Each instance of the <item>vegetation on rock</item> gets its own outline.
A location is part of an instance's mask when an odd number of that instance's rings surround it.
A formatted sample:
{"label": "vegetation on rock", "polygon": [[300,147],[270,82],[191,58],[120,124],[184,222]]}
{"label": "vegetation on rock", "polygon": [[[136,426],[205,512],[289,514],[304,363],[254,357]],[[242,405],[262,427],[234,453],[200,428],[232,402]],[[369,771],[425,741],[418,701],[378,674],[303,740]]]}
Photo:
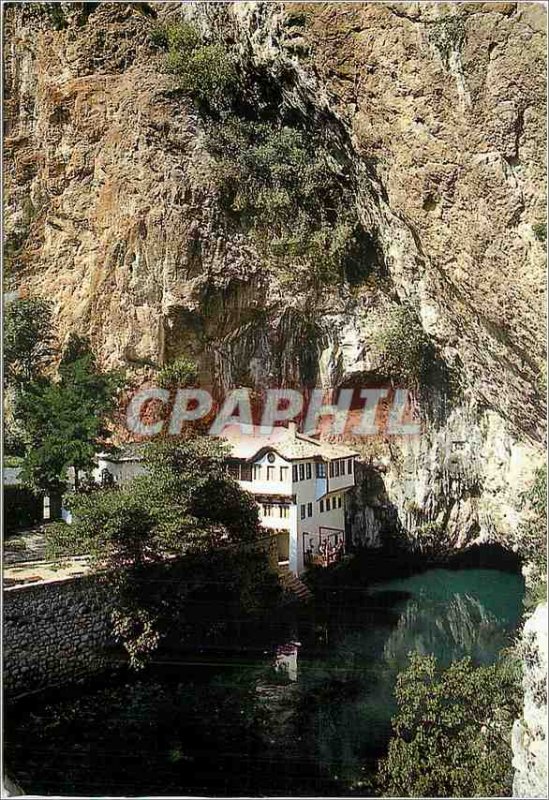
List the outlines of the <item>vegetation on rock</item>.
{"label": "vegetation on rock", "polygon": [[157,376],[157,383],[162,387],[181,386],[179,387],[189,386],[196,382],[198,374],[196,363],[184,357],[181,357],[166,365],[160,370]]}
{"label": "vegetation on rock", "polygon": [[529,491],[523,496],[522,501],[523,520],[518,529],[516,539],[519,552],[529,570],[525,602],[528,607],[534,607],[540,602],[545,602],[547,595],[547,466],[545,465],[536,471],[534,483]]}
{"label": "vegetation on rock", "polygon": [[217,109],[226,107],[238,86],[238,76],[235,61],[225,46],[220,42],[204,43],[196,28],[189,23],[185,21],[154,27],[151,33],[151,42],[167,51],[165,62],[167,70],[177,76],[179,88],[207,107]]}
{"label": "vegetation on rock", "polygon": [[384,374],[394,380],[408,384],[410,388],[429,383],[434,375],[436,364],[435,351],[429,339],[425,333],[417,316],[408,305],[398,305],[378,314],[375,319],[371,347],[372,357]]}

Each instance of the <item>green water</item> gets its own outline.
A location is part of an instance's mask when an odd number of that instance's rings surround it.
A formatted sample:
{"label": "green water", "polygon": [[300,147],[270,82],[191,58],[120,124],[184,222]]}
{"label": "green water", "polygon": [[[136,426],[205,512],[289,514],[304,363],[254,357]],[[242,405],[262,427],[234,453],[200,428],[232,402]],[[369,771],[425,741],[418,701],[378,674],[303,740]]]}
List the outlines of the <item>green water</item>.
{"label": "green water", "polygon": [[[388,744],[396,673],[406,665],[409,652],[433,653],[444,663],[468,654],[478,663],[491,663],[509,642],[520,620],[523,583],[519,575],[491,570],[437,570],[372,586],[340,587],[307,610],[287,610],[240,640],[238,652],[206,649],[174,655],[169,664],[157,665],[131,680],[81,689],[46,699],[34,698],[7,712],[5,726],[6,764],[26,792],[39,794],[200,795],[309,795],[368,794],[368,779]],[[276,645],[286,645],[288,672],[274,671]]]}

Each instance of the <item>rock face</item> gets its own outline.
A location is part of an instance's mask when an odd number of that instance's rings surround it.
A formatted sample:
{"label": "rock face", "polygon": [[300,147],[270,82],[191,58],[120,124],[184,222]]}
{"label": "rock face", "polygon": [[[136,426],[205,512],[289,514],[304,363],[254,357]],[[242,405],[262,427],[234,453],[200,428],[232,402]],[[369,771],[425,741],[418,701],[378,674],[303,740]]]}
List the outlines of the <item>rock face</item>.
{"label": "rock face", "polygon": [[[540,223],[544,223],[545,9],[535,3],[404,4],[246,4],[64,4],[55,19],[34,4],[5,10],[6,230],[13,285],[52,299],[63,339],[73,330],[87,334],[105,366],[126,365],[139,380],[182,353],[198,361],[203,382],[222,389],[232,386],[352,385],[380,376],[370,357],[370,342],[379,310],[403,301],[410,305],[440,356],[458,377],[461,392],[437,414],[427,413],[424,434],[414,440],[380,438],[364,447],[383,467],[383,488],[404,529],[414,534],[428,522],[441,526],[452,546],[511,534],[518,520],[519,499],[541,457],[544,419],[544,248]],[[202,118],[191,98],[178,90],[149,34],[154,24],[184,16],[206,36],[223,36],[245,71],[256,71],[280,86],[281,109],[297,114],[303,125],[328,131],[353,182],[356,210],[369,246],[362,255],[384,274],[381,283],[329,287],[315,298],[285,283],[264,267],[253,242],[243,231],[228,226],[220,210]],[[358,512],[356,526],[374,542],[379,532],[370,512]]]}
{"label": "rock face", "polygon": [[524,705],[522,718],[515,721],[512,734],[513,762],[515,773],[512,796],[522,798],[538,798],[547,796],[548,786],[547,741],[547,681],[548,659],[548,614],[547,603],[539,606],[524,626],[521,643],[523,670]]}

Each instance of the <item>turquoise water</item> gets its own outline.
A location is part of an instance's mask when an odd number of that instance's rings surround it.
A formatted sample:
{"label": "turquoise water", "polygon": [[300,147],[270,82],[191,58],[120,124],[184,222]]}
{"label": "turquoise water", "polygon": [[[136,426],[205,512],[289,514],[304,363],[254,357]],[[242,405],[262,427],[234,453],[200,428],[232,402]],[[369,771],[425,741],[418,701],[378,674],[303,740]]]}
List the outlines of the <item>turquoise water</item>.
{"label": "turquoise water", "polygon": [[476,663],[491,663],[510,641],[520,620],[523,583],[519,575],[492,570],[436,570],[403,579],[388,581],[376,585],[339,587],[309,609],[288,609],[239,641],[239,652],[204,650],[174,655],[168,664],[158,665],[131,679],[47,698],[32,698],[7,713],[5,723],[6,764],[25,791],[40,794],[125,795],[180,794],[310,795],[369,794],[369,780],[378,758],[385,752],[390,731],[395,678],[411,651],[434,654],[444,663],[469,654]]}

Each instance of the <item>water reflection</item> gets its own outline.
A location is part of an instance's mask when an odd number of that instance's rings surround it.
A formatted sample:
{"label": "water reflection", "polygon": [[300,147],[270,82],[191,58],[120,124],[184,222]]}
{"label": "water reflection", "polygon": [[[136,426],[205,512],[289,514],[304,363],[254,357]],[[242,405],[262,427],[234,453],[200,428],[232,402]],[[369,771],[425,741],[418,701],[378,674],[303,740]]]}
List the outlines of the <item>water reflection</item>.
{"label": "water reflection", "polygon": [[[406,663],[409,651],[432,652],[445,662],[469,654],[478,662],[491,662],[516,628],[521,612],[522,582],[518,576],[492,571],[470,570],[455,573],[436,570],[417,576],[355,591],[346,586],[305,612],[295,609],[248,642],[247,654],[212,654],[193,663],[191,653],[168,669],[150,671],[136,678],[47,701],[35,697],[5,717],[5,754],[11,773],[28,793],[96,795],[313,795],[369,794],[377,758],[384,752],[389,734],[396,674]],[[265,652],[264,643],[272,634],[272,647]]]}

